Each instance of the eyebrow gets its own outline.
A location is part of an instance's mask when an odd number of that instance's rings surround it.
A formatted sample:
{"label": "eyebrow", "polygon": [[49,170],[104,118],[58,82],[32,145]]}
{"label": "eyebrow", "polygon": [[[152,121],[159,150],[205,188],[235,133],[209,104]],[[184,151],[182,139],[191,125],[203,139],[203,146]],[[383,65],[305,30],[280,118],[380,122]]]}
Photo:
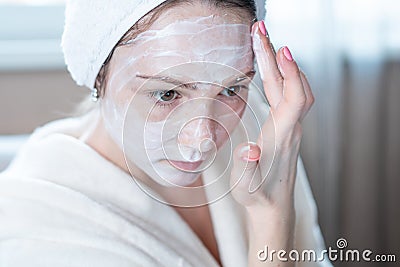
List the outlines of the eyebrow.
{"label": "eyebrow", "polygon": [[[171,77],[158,75],[151,76],[149,75],[143,75],[137,74],[136,77],[146,79],[163,81],[164,82],[176,85],[177,86],[182,86],[186,88],[191,90],[195,89],[194,83],[189,83],[180,81]],[[254,71],[256,70],[250,70],[243,75],[233,80],[233,82],[237,83],[246,79],[251,78],[253,77],[256,72]]]}
{"label": "eyebrow", "polygon": [[233,81],[237,83],[239,82],[246,79],[250,78],[251,79],[253,78],[256,72],[255,70],[251,70],[247,72],[242,76],[240,76]]}
{"label": "eyebrow", "polygon": [[146,75],[141,75],[137,74],[136,77],[146,79],[163,81],[164,82],[176,85],[177,86],[183,86],[188,89],[194,89],[192,84],[186,83],[175,79],[171,77],[165,76],[156,75],[152,76]]}

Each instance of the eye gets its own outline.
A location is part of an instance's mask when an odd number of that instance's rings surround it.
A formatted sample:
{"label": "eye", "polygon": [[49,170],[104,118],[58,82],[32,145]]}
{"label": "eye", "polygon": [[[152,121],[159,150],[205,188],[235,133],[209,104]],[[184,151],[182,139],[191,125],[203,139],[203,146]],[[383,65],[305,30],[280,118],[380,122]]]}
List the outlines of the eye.
{"label": "eye", "polygon": [[177,91],[173,90],[168,90],[170,91],[159,91],[153,92],[153,97],[156,98],[157,101],[164,102],[170,102],[174,100],[179,97],[179,93]]}
{"label": "eye", "polygon": [[246,86],[242,85],[236,85],[228,87],[227,87],[223,90],[220,93],[220,94],[231,97],[234,96],[236,96],[241,90],[246,88]]}

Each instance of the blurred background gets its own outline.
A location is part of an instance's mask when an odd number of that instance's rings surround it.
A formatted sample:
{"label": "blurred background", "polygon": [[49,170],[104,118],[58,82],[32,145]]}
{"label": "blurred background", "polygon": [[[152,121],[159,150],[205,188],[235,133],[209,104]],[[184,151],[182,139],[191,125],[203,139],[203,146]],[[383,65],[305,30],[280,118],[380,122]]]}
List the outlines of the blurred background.
{"label": "blurred background", "polygon": [[[368,0],[268,0],[267,6],[266,24],[272,41],[277,48],[283,45],[288,45],[297,61],[308,77],[314,91],[316,102],[304,124],[304,135],[301,151],[319,211],[319,220],[326,244],[335,250],[337,238],[345,238],[350,249],[369,249],[378,254],[396,254],[398,264],[380,263],[357,263],[335,262],[334,266],[400,266],[400,207],[400,154],[400,53],[400,2],[393,0],[372,1]],[[35,128],[49,121],[71,115],[77,104],[89,94],[89,90],[75,85],[66,70],[60,47],[60,38],[63,30],[64,12],[64,0],[32,0],[26,1],[0,0],[0,170],[5,168],[17,149]]]}

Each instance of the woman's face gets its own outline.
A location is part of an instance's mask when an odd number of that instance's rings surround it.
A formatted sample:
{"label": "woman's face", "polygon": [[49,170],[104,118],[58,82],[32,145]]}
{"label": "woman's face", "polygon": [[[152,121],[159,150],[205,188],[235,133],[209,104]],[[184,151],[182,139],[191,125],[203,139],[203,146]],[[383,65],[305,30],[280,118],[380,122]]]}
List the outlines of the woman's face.
{"label": "woman's face", "polygon": [[231,11],[218,12],[200,4],[193,4],[173,8],[163,13],[149,29],[116,49],[110,62],[105,95],[101,107],[106,127],[110,135],[123,149],[128,163],[140,168],[150,177],[161,184],[169,186],[174,185],[185,186],[194,182],[203,170],[211,164],[218,149],[228,140],[229,136],[238,124],[245,108],[249,84],[254,74],[250,30],[250,20],[241,20]]}

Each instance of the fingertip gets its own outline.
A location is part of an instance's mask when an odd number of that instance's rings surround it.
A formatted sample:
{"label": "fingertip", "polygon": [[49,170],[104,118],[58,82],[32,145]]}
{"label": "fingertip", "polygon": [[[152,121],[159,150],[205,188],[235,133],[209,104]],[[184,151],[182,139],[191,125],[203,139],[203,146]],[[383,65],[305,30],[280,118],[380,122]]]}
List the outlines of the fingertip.
{"label": "fingertip", "polygon": [[231,173],[231,184],[236,184],[239,182],[238,186],[244,190],[248,188],[254,176],[259,168],[259,161],[258,161],[260,157],[261,151],[257,144],[250,142],[244,143],[238,145],[235,150],[234,153],[233,167]]}
{"label": "fingertip", "polygon": [[242,160],[246,162],[255,162],[259,160],[261,155],[261,150],[257,144],[252,142],[249,142],[241,148],[239,152],[239,156],[241,159]]}
{"label": "fingertip", "polygon": [[284,46],[283,49],[283,55],[284,55],[286,60],[288,60],[290,62],[294,61],[292,54],[287,46]]}
{"label": "fingertip", "polygon": [[268,35],[265,24],[263,20],[262,19],[259,23],[259,27],[261,34],[268,37]]}
{"label": "fingertip", "polygon": [[251,27],[251,36],[254,36],[254,34],[258,29],[258,21],[256,21]]}
{"label": "fingertip", "polygon": [[299,75],[295,75],[296,77],[300,75],[299,71],[300,72],[296,62],[293,57],[292,54],[287,46],[283,46],[278,50],[277,55],[277,59],[278,67],[283,76],[287,76],[287,74],[292,75],[289,73],[295,73]]}

